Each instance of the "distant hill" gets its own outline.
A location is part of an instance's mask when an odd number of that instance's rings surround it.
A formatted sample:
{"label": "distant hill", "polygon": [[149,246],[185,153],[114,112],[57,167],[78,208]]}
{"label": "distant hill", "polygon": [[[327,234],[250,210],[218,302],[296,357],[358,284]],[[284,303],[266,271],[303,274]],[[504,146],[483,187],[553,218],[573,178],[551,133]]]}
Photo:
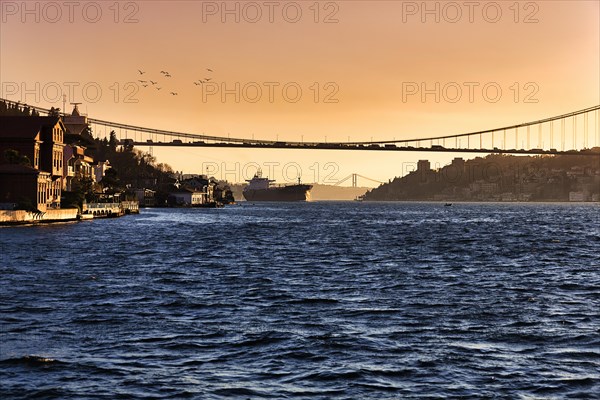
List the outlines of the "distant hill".
{"label": "distant hill", "polygon": [[362,187],[346,187],[327,185],[313,184],[313,188],[311,191],[311,200],[317,201],[336,200],[353,200],[363,195],[372,188]]}
{"label": "distant hill", "polygon": [[[397,178],[370,191],[365,196],[366,201],[600,201],[600,156],[519,156],[492,154],[485,157],[478,157],[466,161],[458,157],[450,164],[438,170],[431,170],[429,161],[423,160],[419,162],[417,170],[401,178]],[[600,148],[594,148],[593,152],[600,152]]]}
{"label": "distant hill", "polygon": [[[360,196],[364,195],[370,188],[364,187],[345,187],[329,185],[313,184],[313,188],[311,191],[311,200],[316,201],[336,201],[353,200]],[[242,193],[243,189],[247,184],[235,184],[230,186],[234,194],[236,201],[243,201],[244,199]]]}

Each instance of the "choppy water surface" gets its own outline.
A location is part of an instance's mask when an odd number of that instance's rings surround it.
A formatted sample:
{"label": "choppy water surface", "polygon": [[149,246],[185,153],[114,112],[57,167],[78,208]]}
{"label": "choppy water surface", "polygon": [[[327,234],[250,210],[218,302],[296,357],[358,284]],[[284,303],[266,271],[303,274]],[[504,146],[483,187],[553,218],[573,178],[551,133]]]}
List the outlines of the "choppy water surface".
{"label": "choppy water surface", "polygon": [[600,207],[596,205],[548,205],[458,204],[451,207],[431,204],[309,203],[305,204],[248,204],[213,210],[143,210],[142,215],[73,224],[0,229],[0,385],[2,398],[252,398],[494,398],[597,398],[600,391]]}

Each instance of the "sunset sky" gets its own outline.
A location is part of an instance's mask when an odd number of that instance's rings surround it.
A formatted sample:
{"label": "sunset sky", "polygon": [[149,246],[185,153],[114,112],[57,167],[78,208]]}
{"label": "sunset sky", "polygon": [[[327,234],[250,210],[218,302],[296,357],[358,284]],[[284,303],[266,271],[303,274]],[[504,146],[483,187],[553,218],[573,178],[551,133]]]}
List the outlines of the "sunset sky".
{"label": "sunset sky", "polygon": [[[329,1],[267,2],[208,2],[196,1],[78,2],[71,10],[65,2],[1,2],[0,61],[1,97],[43,107],[62,107],[62,93],[69,95],[68,102],[82,102],[81,110],[91,117],[162,129],[236,137],[315,141],[397,139],[450,134],[503,126],[551,116],[600,104],[600,1],[475,2]],[[271,177],[283,182],[285,163],[298,163],[305,182],[339,180],[354,172],[382,181],[395,177],[423,157],[443,166],[459,154],[267,150],[153,148],[157,160],[187,173],[201,173],[208,165],[218,177],[241,182],[245,164],[252,163],[275,165]],[[438,82],[440,87],[438,103],[435,94],[406,94],[406,89],[424,86],[434,91]],[[486,85],[501,88],[502,93],[494,100],[481,89]],[[159,82],[142,88],[138,79]],[[195,80],[210,78],[209,84],[194,85]],[[462,87],[462,97],[452,90]],[[222,88],[229,90],[223,99]]]}

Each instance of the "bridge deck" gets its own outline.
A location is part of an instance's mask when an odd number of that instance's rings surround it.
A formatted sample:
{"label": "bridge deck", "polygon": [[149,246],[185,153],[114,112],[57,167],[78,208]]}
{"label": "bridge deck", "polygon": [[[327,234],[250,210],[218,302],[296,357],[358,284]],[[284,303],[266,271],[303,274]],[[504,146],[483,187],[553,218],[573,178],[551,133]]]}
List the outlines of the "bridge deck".
{"label": "bridge deck", "polygon": [[141,147],[145,146],[149,147],[153,146],[164,147],[208,147],[231,148],[274,149],[315,150],[335,150],[358,151],[388,151],[421,152],[441,152],[464,153],[480,153],[540,155],[600,156],[600,152],[596,151],[588,150],[579,151],[575,150],[559,151],[554,149],[549,150],[539,149],[500,149],[446,148],[441,146],[425,147],[400,146],[392,145],[364,145],[332,143],[272,143],[214,143],[194,142],[190,143],[184,142],[138,142],[126,139],[120,143]]}

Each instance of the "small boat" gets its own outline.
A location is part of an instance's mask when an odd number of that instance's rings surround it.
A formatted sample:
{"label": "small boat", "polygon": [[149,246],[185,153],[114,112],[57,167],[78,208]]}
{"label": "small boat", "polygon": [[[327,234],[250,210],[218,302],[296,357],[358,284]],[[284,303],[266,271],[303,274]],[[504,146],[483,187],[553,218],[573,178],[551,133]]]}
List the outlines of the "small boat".
{"label": "small boat", "polygon": [[449,207],[453,205],[452,203],[445,203],[444,205],[445,207]]}

